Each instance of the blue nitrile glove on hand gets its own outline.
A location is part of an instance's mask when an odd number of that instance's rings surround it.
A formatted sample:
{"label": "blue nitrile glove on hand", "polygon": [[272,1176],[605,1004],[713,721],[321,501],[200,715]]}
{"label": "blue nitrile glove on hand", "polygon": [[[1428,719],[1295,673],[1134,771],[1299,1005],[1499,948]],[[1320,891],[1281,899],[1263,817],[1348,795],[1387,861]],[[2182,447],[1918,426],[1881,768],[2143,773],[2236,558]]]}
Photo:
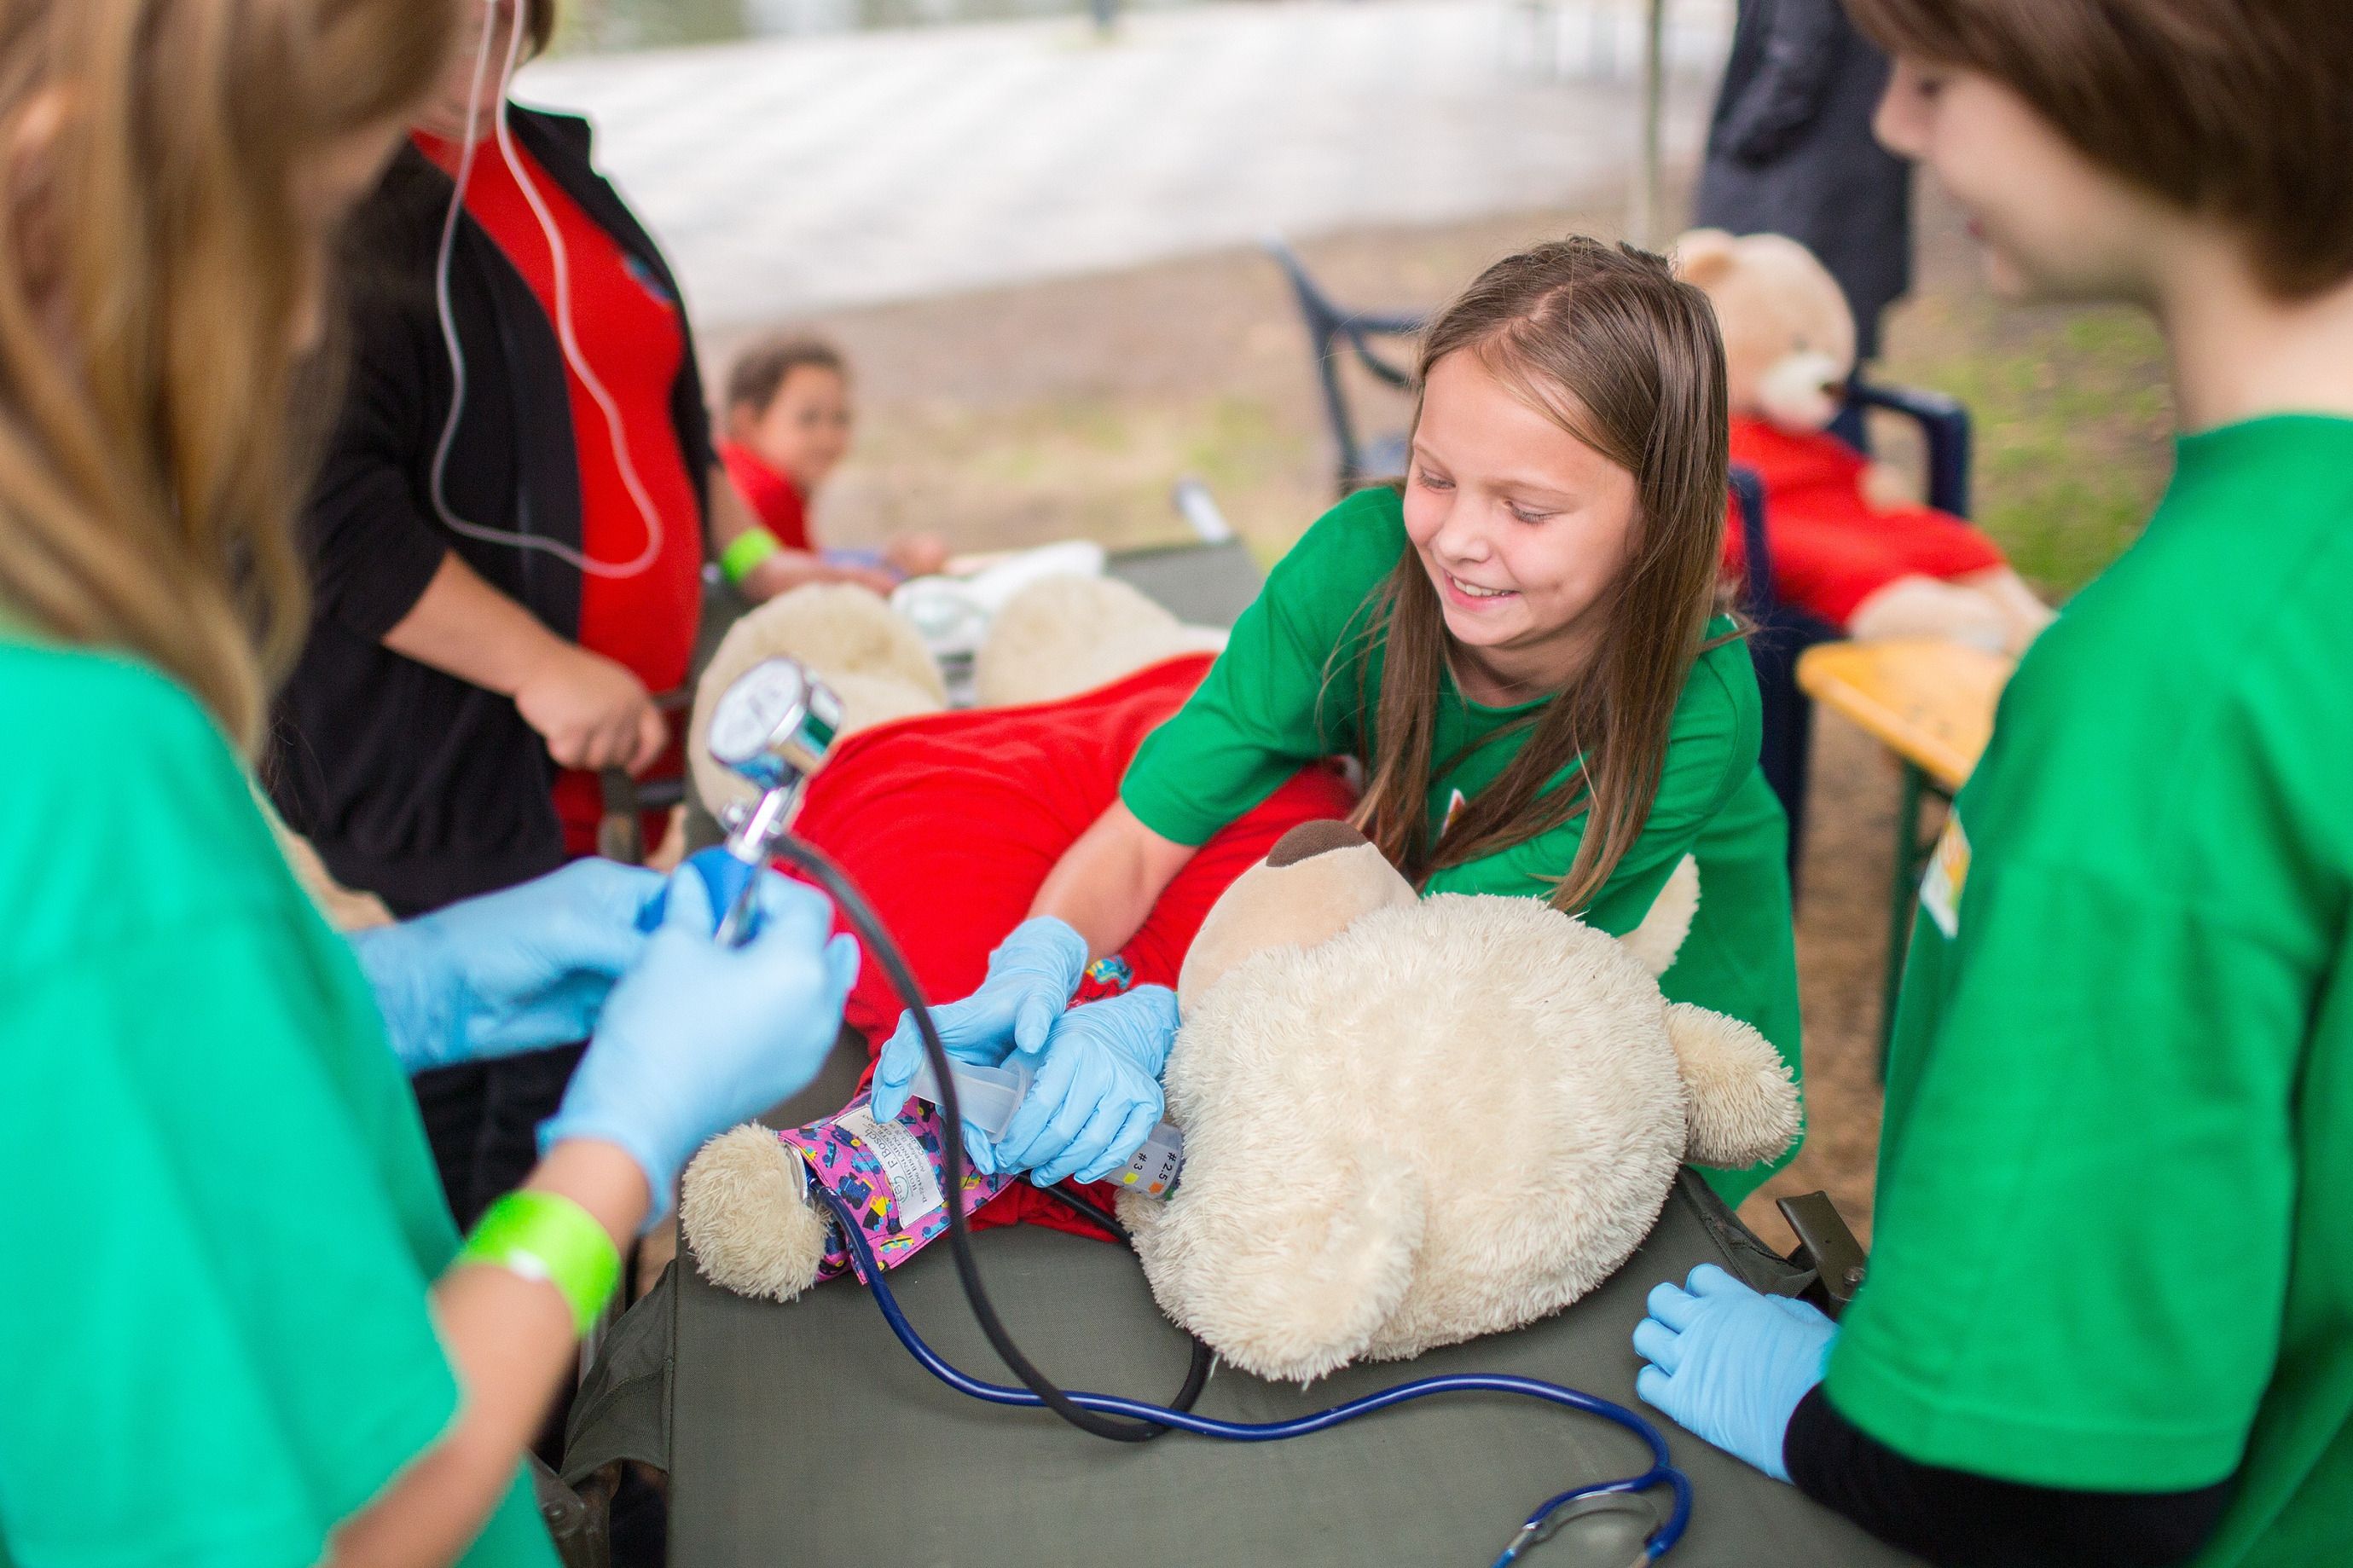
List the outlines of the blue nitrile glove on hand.
{"label": "blue nitrile glove on hand", "polygon": [[[995,1068],[1017,1048],[1035,1055],[1044,1048],[1049,1030],[1068,1005],[1083,975],[1088,960],[1088,943],[1071,926],[1055,917],[1038,917],[1018,925],[990,956],[986,981],[970,997],[931,1010],[947,1054],[959,1060]],[[902,1013],[896,1029],[878,1058],[871,1085],[871,1115],[887,1121],[903,1111],[913,1079],[923,1059],[923,1043],[912,1013]],[[966,1149],[977,1159],[976,1139],[966,1137]]]}
{"label": "blue nitrile glove on hand", "polygon": [[833,906],[822,893],[765,870],[757,878],[754,935],[740,947],[720,947],[712,939],[720,912],[712,910],[702,876],[685,867],[668,882],[665,919],[648,939],[643,959],[615,988],[559,1110],[538,1131],[543,1152],[563,1139],[591,1139],[618,1145],[635,1159],[652,1190],[649,1224],[667,1210],[677,1172],[705,1140],[766,1110],[812,1081],[839,1037],[846,995],[858,976],[859,948],[848,933],[830,939]]}
{"label": "blue nitrile glove on hand", "polygon": [[635,927],[640,911],[663,886],[659,873],[603,859],[586,859],[520,886],[462,901],[409,921],[352,933],[350,943],[373,988],[396,1055],[411,1075],[441,1066],[570,1044],[588,1037],[615,983],[640,957],[648,938]]}
{"label": "blue nitrile glove on hand", "polygon": [[1785,1483],[1790,1479],[1783,1458],[1785,1433],[1800,1401],[1821,1379],[1838,1326],[1811,1304],[1758,1292],[1712,1263],[1694,1268],[1684,1288],[1662,1281],[1648,1297],[1649,1316],[1633,1331],[1633,1349],[1651,1364],[1639,1371],[1636,1385],[1641,1397],[1699,1436]]}
{"label": "blue nitrile glove on hand", "polygon": [[987,1170],[1008,1173],[1029,1171],[1033,1184],[1045,1188],[1075,1175],[1082,1181],[1101,1181],[1132,1158],[1164,1114],[1165,1100],[1159,1080],[1179,1023],[1175,993],[1165,986],[1146,985],[1068,1010],[1052,1025],[1029,1090],[1005,1133],[988,1152]]}

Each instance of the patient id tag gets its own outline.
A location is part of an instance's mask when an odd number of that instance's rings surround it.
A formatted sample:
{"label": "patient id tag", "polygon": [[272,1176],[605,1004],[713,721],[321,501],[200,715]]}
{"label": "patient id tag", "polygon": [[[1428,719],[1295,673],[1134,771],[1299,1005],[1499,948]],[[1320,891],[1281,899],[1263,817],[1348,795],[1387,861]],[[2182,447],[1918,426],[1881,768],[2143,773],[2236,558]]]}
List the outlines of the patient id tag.
{"label": "patient id tag", "polygon": [[1934,849],[1920,889],[1920,904],[1948,942],[1957,938],[1959,910],[1970,868],[1971,849],[1957,810],[1950,812]]}

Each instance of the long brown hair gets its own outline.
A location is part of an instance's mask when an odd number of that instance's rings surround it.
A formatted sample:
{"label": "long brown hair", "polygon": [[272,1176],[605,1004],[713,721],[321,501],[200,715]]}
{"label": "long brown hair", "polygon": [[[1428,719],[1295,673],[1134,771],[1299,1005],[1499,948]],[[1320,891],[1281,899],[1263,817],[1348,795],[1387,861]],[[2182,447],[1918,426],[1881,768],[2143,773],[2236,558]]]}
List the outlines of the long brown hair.
{"label": "long brown hair", "polygon": [[435,79],[453,29],[452,0],[0,0],[0,614],[58,642],[125,649],[187,686],[248,752],[260,737],[271,677],[290,656],[304,626],[304,574],[290,534],[303,321],[321,308],[327,222],[316,189],[321,155],[365,129],[396,124]]}
{"label": "long brown hair", "polygon": [[[1462,759],[1431,757],[1441,679],[1451,645],[1437,595],[1416,552],[1409,549],[1359,616],[1360,633],[1334,656],[1356,658],[1361,731],[1373,749],[1356,824],[1417,885],[1437,871],[1492,855],[1588,813],[1581,845],[1549,897],[1556,908],[1582,910],[1604,887],[1640,834],[1658,790],[1672,716],[1715,605],[1727,491],[1727,401],[1722,345],[1709,301],[1655,255],[1581,237],[1539,246],[1491,266],[1427,326],[1419,345],[1418,384],[1449,354],[1467,351],[1528,403],[1636,479],[1637,507],[1627,565],[1603,601],[1604,626],[1594,660],[1571,686],[1512,730],[1526,739],[1504,772],[1429,843],[1427,799],[1433,775]],[[1371,696],[1367,664],[1377,646],[1384,663],[1377,704]]]}

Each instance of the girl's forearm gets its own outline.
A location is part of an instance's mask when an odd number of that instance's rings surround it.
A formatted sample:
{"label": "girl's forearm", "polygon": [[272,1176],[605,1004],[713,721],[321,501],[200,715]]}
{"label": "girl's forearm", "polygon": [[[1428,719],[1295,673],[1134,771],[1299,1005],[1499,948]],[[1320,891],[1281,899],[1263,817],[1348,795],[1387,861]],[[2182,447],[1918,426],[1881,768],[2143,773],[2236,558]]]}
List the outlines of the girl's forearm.
{"label": "girl's forearm", "polygon": [[886,597],[897,583],[891,574],[869,568],[834,564],[817,552],[785,549],[766,558],[746,574],[739,586],[746,597],[762,603],[805,584],[844,583],[864,587]]}
{"label": "girl's forearm", "polygon": [[[746,573],[737,586],[746,598],[762,603],[809,583],[847,583],[863,586],[887,597],[896,582],[890,573],[830,563],[818,552],[785,549],[768,556]],[[714,555],[722,555],[739,538],[760,524],[722,468],[713,468],[710,480],[710,530]]]}
{"label": "girl's forearm", "polygon": [[[433,1317],[461,1390],[458,1415],[440,1439],[403,1469],[370,1504],[336,1531],[327,1561],[338,1568],[417,1568],[453,1563],[466,1551],[513,1482],[519,1461],[541,1428],[557,1389],[576,1365],[577,1335],[571,1307],[558,1288],[499,1268],[461,1263],[444,1275],[432,1290]],[[528,1188],[557,1194],[583,1206],[623,1249],[636,1234],[650,1201],[645,1179],[632,1157],[612,1144],[574,1140],[557,1145],[526,1182]]]}
{"label": "girl's forearm", "polygon": [[1157,899],[1196,851],[1195,847],[1174,843],[1145,826],[1122,804],[1115,802],[1063,855],[1047,878],[1031,907],[1031,916],[1054,916],[1069,923],[1088,942],[1091,959],[1118,952],[1144,924]]}

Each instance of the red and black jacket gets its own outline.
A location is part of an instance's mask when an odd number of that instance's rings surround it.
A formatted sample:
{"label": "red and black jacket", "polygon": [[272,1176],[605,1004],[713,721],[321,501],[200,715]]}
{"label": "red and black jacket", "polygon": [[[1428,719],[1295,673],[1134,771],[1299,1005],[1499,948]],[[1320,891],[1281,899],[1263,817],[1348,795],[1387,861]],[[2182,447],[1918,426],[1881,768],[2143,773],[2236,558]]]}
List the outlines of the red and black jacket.
{"label": "red and black jacket", "polygon": [[[505,698],[392,653],[380,640],[416,604],[448,550],[567,640],[576,640],[581,584],[575,569],[547,553],[465,539],[438,522],[427,489],[434,452],[450,409],[454,381],[433,290],[436,256],[453,187],[447,174],[406,144],[349,227],[343,272],[349,304],[342,403],[302,521],[316,601],[306,643],[279,704],[264,782],[287,821],[311,839],[340,881],[375,892],[404,915],[514,883],[561,865],[565,848],[550,794],[554,769],[541,741]],[[579,548],[582,510],[564,359],[554,330],[523,279],[470,216],[460,214],[450,268],[451,313],[467,363],[466,400],[446,468],[445,500],[459,517],[501,530],[537,534]],[[674,297],[676,283],[658,247],[590,163],[590,128],[580,119],[515,107],[512,129],[529,155]],[[706,523],[712,436],[691,338],[671,398],[672,419]]]}

